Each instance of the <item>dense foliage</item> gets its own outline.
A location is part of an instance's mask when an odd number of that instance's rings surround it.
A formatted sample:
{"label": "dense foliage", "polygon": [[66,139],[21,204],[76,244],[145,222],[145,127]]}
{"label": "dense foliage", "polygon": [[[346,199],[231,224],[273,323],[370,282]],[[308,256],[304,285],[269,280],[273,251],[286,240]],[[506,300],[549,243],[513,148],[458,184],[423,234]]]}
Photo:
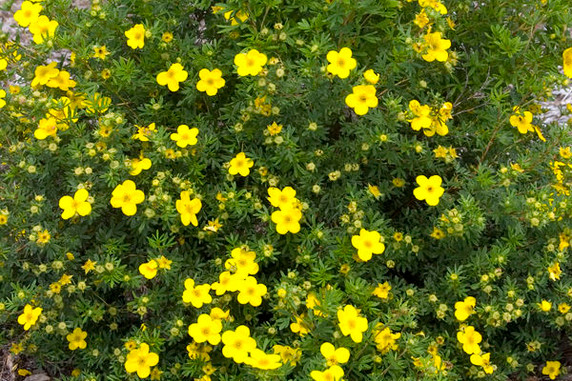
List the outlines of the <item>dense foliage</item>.
{"label": "dense foliage", "polygon": [[218,3],[202,0],[93,0],[89,9],[78,8],[69,0],[6,2],[19,26],[15,39],[4,35],[0,41],[0,308],[0,342],[23,365],[28,358],[60,380],[184,380],[399,380],[522,379],[534,374],[555,379],[565,372],[571,332],[572,280],[570,276],[572,140],[567,126],[543,123],[541,102],[572,75],[570,0],[359,0],[261,0]]}

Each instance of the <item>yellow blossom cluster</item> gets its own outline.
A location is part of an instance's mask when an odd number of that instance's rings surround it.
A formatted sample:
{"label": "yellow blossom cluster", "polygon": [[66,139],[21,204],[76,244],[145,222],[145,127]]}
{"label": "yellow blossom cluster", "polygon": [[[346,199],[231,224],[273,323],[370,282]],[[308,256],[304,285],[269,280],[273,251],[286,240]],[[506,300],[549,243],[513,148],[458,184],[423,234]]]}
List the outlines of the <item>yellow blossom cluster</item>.
{"label": "yellow blossom cluster", "polygon": [[268,200],[272,206],[279,208],[279,210],[272,212],[271,219],[276,225],[276,231],[280,234],[284,235],[289,232],[295,234],[300,231],[300,221],[302,217],[302,204],[296,197],[296,191],[291,187],[286,187],[281,190],[275,187],[268,188]]}
{"label": "yellow blossom cluster", "polygon": [[39,14],[43,11],[43,6],[36,2],[28,1],[24,1],[19,10],[14,13],[14,18],[20,26],[27,27],[32,34],[34,43],[41,44],[49,40],[54,37],[55,31],[59,24],[56,20],[50,20],[47,16]]}
{"label": "yellow blossom cluster", "polygon": [[408,120],[411,124],[411,128],[416,131],[422,130],[425,135],[429,137],[433,136],[436,133],[441,136],[445,136],[450,132],[446,123],[452,118],[451,111],[452,113],[452,105],[449,101],[444,103],[438,108],[434,108],[428,105],[422,105],[416,100],[411,100],[409,103],[409,109],[412,115],[412,118]]}

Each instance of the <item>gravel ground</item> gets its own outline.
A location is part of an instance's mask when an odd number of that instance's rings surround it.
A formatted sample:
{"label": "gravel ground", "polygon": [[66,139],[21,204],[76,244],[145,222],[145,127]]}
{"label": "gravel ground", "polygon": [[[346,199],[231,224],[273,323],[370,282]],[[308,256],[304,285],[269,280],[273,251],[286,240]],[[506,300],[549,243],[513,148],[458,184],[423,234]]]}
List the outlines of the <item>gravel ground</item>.
{"label": "gravel ground", "polygon": [[556,121],[561,125],[566,125],[567,121],[571,116],[567,114],[566,108],[566,104],[572,104],[572,87],[568,87],[564,88],[558,89],[553,90],[554,99],[548,102],[540,102],[542,108],[548,110],[542,115],[542,119],[544,123],[548,123]]}

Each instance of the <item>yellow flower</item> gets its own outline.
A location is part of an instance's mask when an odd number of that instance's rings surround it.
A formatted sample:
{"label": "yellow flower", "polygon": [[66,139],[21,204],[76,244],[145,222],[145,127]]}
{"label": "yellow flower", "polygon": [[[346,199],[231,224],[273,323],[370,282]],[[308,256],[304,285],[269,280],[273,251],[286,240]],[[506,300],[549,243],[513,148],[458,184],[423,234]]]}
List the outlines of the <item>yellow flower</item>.
{"label": "yellow flower", "polygon": [[[72,280],[73,275],[63,274],[58,282],[60,284],[63,286],[71,283],[71,278]],[[70,254],[72,253],[67,253]]]}
{"label": "yellow flower", "polygon": [[43,140],[50,136],[55,137],[58,129],[56,119],[52,117],[48,118],[44,118],[40,119],[39,124],[37,128],[34,132],[34,137],[39,140]]}
{"label": "yellow flower", "polygon": [[36,241],[37,244],[40,245],[44,245],[48,243],[50,241],[51,237],[50,232],[49,234],[48,230],[45,230],[38,233],[38,237]]}
{"label": "yellow flower", "polygon": [[90,214],[92,209],[91,204],[87,200],[89,196],[87,189],[80,189],[75,192],[73,198],[67,195],[62,197],[59,201],[59,206],[63,211],[61,217],[64,219],[69,219],[77,214],[81,216],[85,216]]}
{"label": "yellow flower", "polygon": [[317,316],[324,316],[323,312],[315,308],[321,306],[321,303],[313,292],[309,293],[306,299],[306,306],[309,310],[313,310],[314,315]]}
{"label": "yellow flower", "polygon": [[150,123],[148,127],[142,126],[135,126],[138,130],[137,134],[132,135],[132,139],[137,139],[141,141],[145,142],[149,141],[149,136],[156,132],[156,127],[155,123]]}
{"label": "yellow flower", "polygon": [[301,352],[300,348],[293,348],[289,346],[275,345],[274,344],[273,349],[274,353],[279,355],[283,363],[285,364],[289,362],[292,366],[296,366],[300,361],[302,352]]}
{"label": "yellow flower", "polygon": [[559,279],[560,279],[560,274],[562,273],[559,262],[555,262],[555,263],[548,267],[549,277],[551,280],[555,281]]}
{"label": "yellow flower", "polygon": [[542,300],[541,303],[537,303],[538,307],[544,312],[547,312],[551,310],[552,304],[552,303],[546,300]]}
{"label": "yellow flower", "polygon": [[178,147],[184,148],[190,145],[196,145],[198,141],[197,136],[199,132],[198,128],[194,127],[190,129],[187,125],[181,125],[177,127],[177,132],[170,135],[171,140],[175,141]]}
{"label": "yellow flower", "polygon": [[274,354],[267,354],[263,351],[259,349],[255,349],[250,353],[250,357],[246,358],[245,361],[246,364],[258,369],[267,370],[277,369],[277,368],[281,367],[280,359],[281,359],[280,355]]}
{"label": "yellow flower", "polygon": [[180,195],[180,199],[176,201],[176,210],[180,213],[181,217],[181,221],[184,226],[188,226],[190,223],[194,226],[198,226],[198,221],[196,215],[202,208],[202,203],[200,199],[196,198],[190,199],[190,195],[189,191],[182,191]]}
{"label": "yellow flower", "polygon": [[274,211],[271,216],[271,220],[276,224],[276,230],[279,234],[284,235],[290,232],[294,234],[298,233],[300,230],[300,226],[299,222],[302,217],[301,211],[297,208],[292,207],[287,209],[282,210]]}
{"label": "yellow flower", "polygon": [[571,307],[566,303],[562,303],[558,305],[558,311],[563,314],[567,314]]}
{"label": "yellow flower", "polygon": [[213,351],[210,345],[206,344],[201,345],[195,342],[190,343],[186,348],[190,359],[201,359],[205,361],[210,361],[210,357],[209,352]]}
{"label": "yellow flower", "polygon": [[447,50],[451,45],[451,41],[446,39],[442,39],[441,36],[442,36],[441,32],[435,32],[433,33],[428,33],[424,36],[425,42],[425,46],[427,49],[426,53],[422,55],[422,58],[428,62],[436,60],[440,62],[444,62],[448,59],[448,54]]}
{"label": "yellow flower", "polygon": [[267,130],[271,136],[272,136],[276,135],[280,133],[283,127],[282,125],[279,125],[275,122],[271,123],[273,124],[267,126]]}
{"label": "yellow flower", "polygon": [[28,1],[24,1],[21,6],[21,9],[14,13],[14,19],[20,26],[24,27],[28,27],[29,25],[37,20],[43,8],[42,5]]}
{"label": "yellow flower", "polygon": [[289,209],[293,207],[297,202],[296,195],[296,191],[291,187],[287,186],[281,190],[278,188],[272,187],[268,188],[268,200],[272,206],[277,207],[281,209]]}
{"label": "yellow flower", "polygon": [[212,319],[225,320],[230,320],[230,310],[225,311],[218,307],[213,307],[215,308],[212,308],[209,314],[210,315]]}
{"label": "yellow flower", "polygon": [[178,63],[173,63],[168,70],[169,71],[159,73],[156,78],[158,84],[162,86],[167,86],[171,92],[175,92],[179,90],[179,83],[185,81],[188,77],[188,72],[184,70],[183,66]]}
{"label": "yellow flower", "polygon": [[368,184],[368,190],[376,199],[380,198],[382,194],[381,193],[378,186],[374,185]]}
{"label": "yellow flower", "polygon": [[442,230],[434,226],[433,231],[430,235],[432,237],[439,240],[439,239],[443,239],[445,236],[445,232]]}
{"label": "yellow flower", "polygon": [[42,308],[39,307],[35,308],[28,304],[26,304],[23,312],[18,318],[18,323],[23,326],[24,330],[30,330],[31,326],[35,325],[38,319],[42,312]]}
{"label": "yellow flower", "polygon": [[371,294],[382,299],[388,299],[389,297],[389,293],[392,288],[390,284],[387,281],[382,284],[378,283],[378,285]]}
{"label": "yellow flower", "polygon": [[487,375],[488,374],[492,374],[494,370],[493,366],[490,363],[490,353],[479,354],[475,353],[470,356],[470,359],[471,363],[477,366],[481,366]]}
{"label": "yellow flower", "polygon": [[164,32],[161,38],[163,42],[168,43],[172,41],[173,39],[173,34],[170,32]]}
{"label": "yellow flower", "polygon": [[257,346],[255,339],[250,336],[250,329],[244,325],[239,325],[235,331],[227,330],[222,335],[222,341],[224,345],[222,349],[222,353],[224,357],[233,359],[236,364],[244,363],[250,352],[252,352]]}
{"label": "yellow flower", "polygon": [[97,58],[103,60],[107,59],[106,58],[110,53],[107,49],[105,45],[101,46],[95,46],[93,47],[94,53],[92,56],[92,57]]}
{"label": "yellow flower", "polygon": [[447,10],[445,6],[438,0],[418,0],[419,5],[422,7],[430,7],[437,11],[443,15],[447,14]]}
{"label": "yellow flower", "polygon": [[212,284],[212,289],[215,290],[217,295],[222,295],[228,291],[233,292],[237,291],[240,286],[244,280],[243,274],[232,274],[228,270],[219,274],[219,281]]}
{"label": "yellow flower", "polygon": [[22,343],[12,343],[10,350],[10,352],[14,354],[14,355],[18,355],[20,353],[24,350]]}
{"label": "yellow flower", "polygon": [[526,111],[522,113],[517,105],[513,109],[514,114],[510,116],[509,120],[511,125],[514,127],[516,127],[521,134],[525,134],[530,131],[531,132],[535,131],[533,124],[532,126],[533,115],[530,111]]}
{"label": "yellow flower", "polygon": [[170,270],[171,268],[171,266],[172,260],[170,260],[164,256],[162,254],[162,256],[156,259],[157,262],[160,269],[165,269]]}
{"label": "yellow flower", "polygon": [[382,324],[378,323],[374,330],[374,342],[375,340],[377,350],[384,354],[391,350],[395,350],[399,347],[395,341],[401,337],[401,333],[392,333],[389,327],[384,328]]}
{"label": "yellow flower", "polygon": [[381,241],[381,234],[376,231],[369,231],[362,228],[359,235],[353,235],[351,239],[352,246],[358,250],[357,254],[359,258],[363,261],[368,261],[372,258],[372,254],[379,254],[383,253],[385,249],[385,245]]}
{"label": "yellow flower", "polygon": [[253,160],[249,158],[247,158],[244,152],[240,152],[230,161],[229,174],[234,175],[239,174],[244,177],[248,176],[250,172],[250,168],[254,165]]}
{"label": "yellow flower", "polygon": [[290,328],[293,333],[297,333],[301,336],[303,336],[309,333],[310,329],[306,323],[305,324],[304,318],[306,317],[304,313],[300,316],[295,316],[295,322],[290,324]]}
{"label": "yellow flower", "polygon": [[240,22],[243,22],[248,19],[249,16],[248,13],[241,11],[243,10],[238,10],[234,16],[236,17],[231,17],[233,11],[229,11],[224,13],[224,16],[226,20],[230,20],[232,26],[238,25],[240,23],[237,21],[237,17]]}
{"label": "yellow flower", "polygon": [[95,269],[96,262],[89,259],[80,267],[85,271],[85,274],[87,274],[91,271]]}
{"label": "yellow flower", "polygon": [[139,266],[139,271],[145,278],[150,279],[154,278],[156,276],[157,272],[158,264],[156,260],[151,260],[151,261],[144,263]]}
{"label": "yellow flower", "polygon": [[467,326],[462,330],[457,333],[457,338],[459,342],[463,345],[463,350],[468,354],[480,354],[481,350],[478,344],[482,341],[482,337],[480,333],[476,331],[473,326]]}
{"label": "yellow flower", "polygon": [[353,108],[355,113],[358,115],[364,115],[368,112],[369,108],[373,108],[377,107],[378,103],[378,99],[376,96],[376,88],[372,85],[359,85],[353,87],[353,93],[346,96],[345,100],[346,106]]}
{"label": "yellow flower", "polygon": [[344,371],[339,365],[334,365],[329,368],[322,372],[322,371],[315,370],[311,371],[310,376],[314,381],[341,381],[344,375]]}
{"label": "yellow flower", "polygon": [[149,351],[149,345],[145,343],[141,343],[139,349],[134,349],[130,351],[127,355],[126,360],[124,365],[127,372],[132,373],[137,372],[137,375],[141,378],[147,378],[150,374],[151,371],[150,368],[158,364],[159,360],[159,356],[155,353]]}
{"label": "yellow flower", "polygon": [[343,335],[346,336],[350,335],[353,341],[357,343],[361,342],[363,338],[363,332],[367,331],[368,327],[368,323],[367,318],[359,316],[359,313],[357,309],[351,305],[346,305],[344,308],[337,311],[337,315],[339,323],[339,327]]}
{"label": "yellow flower", "polygon": [[50,78],[46,85],[52,88],[58,88],[63,91],[67,91],[71,88],[75,87],[77,85],[76,81],[70,79],[70,73],[62,70],[58,72],[58,75],[52,78]]}
{"label": "yellow flower", "polygon": [[447,158],[448,150],[448,149],[440,145],[435,149],[433,151],[436,159],[437,158]]}
{"label": "yellow flower", "polygon": [[357,62],[352,56],[352,50],[344,46],[339,52],[335,51],[329,51],[326,57],[329,63],[326,69],[330,73],[339,77],[343,79],[348,77],[351,70],[352,70],[357,66]]}
{"label": "yellow flower", "polygon": [[421,9],[423,10],[418,14],[416,16],[413,22],[420,28],[423,29],[429,22],[430,21],[425,11],[425,9]]}
{"label": "yellow flower", "polygon": [[422,128],[425,129],[431,127],[432,122],[432,118],[430,117],[431,111],[431,107],[427,105],[422,105],[416,100],[411,100],[409,103],[409,108],[412,113],[416,116],[412,119],[408,120],[411,124],[411,128],[416,131],[418,131]]}
{"label": "yellow flower", "polygon": [[191,278],[187,278],[184,283],[185,289],[182,296],[183,303],[190,303],[196,308],[201,308],[204,304],[208,304],[212,302],[212,298],[209,293],[211,288],[210,284],[195,285],[195,281]]}
{"label": "yellow flower", "polygon": [[231,257],[224,264],[225,268],[233,273],[238,275],[244,279],[249,275],[255,275],[259,270],[259,265],[255,262],[256,254],[254,251],[250,251],[239,247],[240,248],[234,248],[231,252]]}
{"label": "yellow flower", "polygon": [[31,22],[29,26],[29,30],[33,35],[33,41],[37,44],[42,44],[45,40],[53,37],[56,29],[59,25],[57,21],[53,20],[49,20],[47,16],[41,14],[35,21]]}
{"label": "yellow flower", "polygon": [[131,159],[131,170],[129,173],[130,175],[135,176],[139,175],[143,170],[147,170],[151,168],[152,163],[150,159],[146,158],[141,155],[140,158],[137,158]]}
{"label": "yellow flower", "polygon": [[55,294],[59,294],[61,291],[61,285],[58,283],[53,283],[49,285],[50,291]]}
{"label": "yellow flower", "polygon": [[85,339],[87,336],[87,332],[83,331],[82,332],[82,328],[76,327],[73,332],[67,335],[66,338],[69,342],[68,346],[70,350],[83,349],[85,349],[87,345]]}
{"label": "yellow flower", "polygon": [[260,53],[257,49],[253,49],[245,53],[238,53],[234,58],[234,64],[238,67],[237,72],[239,76],[245,76],[249,75],[253,76],[257,75],[262,71],[263,67],[267,62],[267,57],[264,53]]}
{"label": "yellow flower", "polygon": [[400,178],[394,178],[393,180],[392,178],[392,183],[395,187],[400,188],[404,186],[406,182],[405,181],[404,179]]}
{"label": "yellow flower", "polygon": [[133,49],[142,48],[144,47],[145,29],[142,24],[136,24],[130,29],[125,32],[125,36],[128,38],[127,45]]}
{"label": "yellow flower", "polygon": [[373,85],[377,84],[378,80],[379,82],[380,74],[375,73],[373,69],[368,69],[370,70],[365,71],[363,75],[365,80],[369,83]]}
{"label": "yellow flower", "polygon": [[442,182],[442,178],[440,176],[436,175],[431,176],[429,179],[425,175],[416,176],[416,181],[420,187],[415,188],[413,193],[416,198],[421,201],[425,200],[429,206],[435,206],[439,203],[439,199],[444,193],[444,188],[441,187]]}
{"label": "yellow flower", "polygon": [[559,150],[559,154],[563,159],[567,159],[572,158],[572,154],[571,147],[567,146],[569,147],[560,147]]}
{"label": "yellow flower", "polygon": [[572,78],[572,46],[571,48],[567,48],[563,53],[563,69],[564,73],[567,77]]}
{"label": "yellow flower", "polygon": [[222,324],[220,320],[216,319],[212,319],[209,315],[205,314],[201,314],[198,318],[197,322],[190,325],[188,329],[188,334],[192,337],[194,341],[198,343],[202,343],[208,341],[212,345],[216,345],[220,343],[221,339],[220,333],[222,329]]}
{"label": "yellow flower", "polygon": [[241,282],[238,288],[239,293],[237,299],[240,304],[249,304],[255,307],[260,306],[262,302],[262,298],[267,292],[267,287],[263,284],[258,284],[256,278],[249,276],[242,282]]}
{"label": "yellow flower", "polygon": [[131,180],[125,180],[123,183],[116,186],[112,193],[112,197],[110,201],[113,208],[121,208],[123,213],[128,216],[134,215],[137,211],[137,205],[143,202],[145,198],[144,192],[136,189],[136,184]]}
{"label": "yellow flower", "polygon": [[196,85],[197,90],[202,92],[206,92],[208,96],[213,96],[217,94],[218,90],[219,89],[225,86],[225,81],[222,77],[222,73],[221,70],[217,69],[210,71],[207,69],[200,69],[199,74],[200,81]]}
{"label": "yellow flower", "polygon": [[563,232],[559,234],[559,245],[558,249],[561,251],[565,249],[570,246],[570,241],[571,237]]}
{"label": "yellow flower", "polygon": [[223,225],[219,222],[218,217],[214,220],[210,220],[208,221],[206,226],[202,227],[204,231],[217,232]]}
{"label": "yellow flower", "polygon": [[545,366],[543,367],[542,372],[543,375],[547,375],[552,380],[556,379],[557,376],[560,375],[560,371],[561,363],[558,361],[547,361]]}
{"label": "yellow flower", "polygon": [[151,380],[160,380],[163,373],[164,372],[158,369],[159,368],[154,368],[151,372],[150,374]]}
{"label": "yellow flower", "polygon": [[321,354],[323,355],[326,360],[326,365],[329,367],[335,365],[346,363],[350,357],[350,351],[346,348],[341,347],[336,349],[333,344],[329,343],[330,342],[326,342],[321,345],[320,350]]}
{"label": "yellow flower", "polygon": [[475,313],[474,308],[476,304],[476,298],[469,296],[464,299],[464,301],[460,301],[455,303],[455,317],[460,321],[465,321],[471,314]]}
{"label": "yellow flower", "polygon": [[18,369],[17,373],[19,374],[17,375],[24,376],[22,377],[28,376],[32,374],[31,372],[25,369],[19,368],[21,369]]}

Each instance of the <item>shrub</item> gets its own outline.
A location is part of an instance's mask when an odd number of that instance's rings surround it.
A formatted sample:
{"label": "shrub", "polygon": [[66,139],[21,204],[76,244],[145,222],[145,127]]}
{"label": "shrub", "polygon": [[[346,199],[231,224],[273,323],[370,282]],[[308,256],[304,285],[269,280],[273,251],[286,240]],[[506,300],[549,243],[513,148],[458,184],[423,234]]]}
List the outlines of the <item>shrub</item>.
{"label": "shrub", "polygon": [[544,374],[553,379],[565,372],[572,317],[572,282],[568,275],[571,222],[572,144],[568,128],[544,121],[540,102],[551,99],[551,90],[572,76],[569,0],[490,1],[448,0],[364,0],[230,1],[93,0],[89,9],[76,8],[69,0],[25,1],[11,11],[19,25],[15,38],[3,37],[0,59],[1,95],[0,276],[0,341],[21,361],[28,358],[60,380],[196,379],[201,380],[319,380],[508,379]]}

